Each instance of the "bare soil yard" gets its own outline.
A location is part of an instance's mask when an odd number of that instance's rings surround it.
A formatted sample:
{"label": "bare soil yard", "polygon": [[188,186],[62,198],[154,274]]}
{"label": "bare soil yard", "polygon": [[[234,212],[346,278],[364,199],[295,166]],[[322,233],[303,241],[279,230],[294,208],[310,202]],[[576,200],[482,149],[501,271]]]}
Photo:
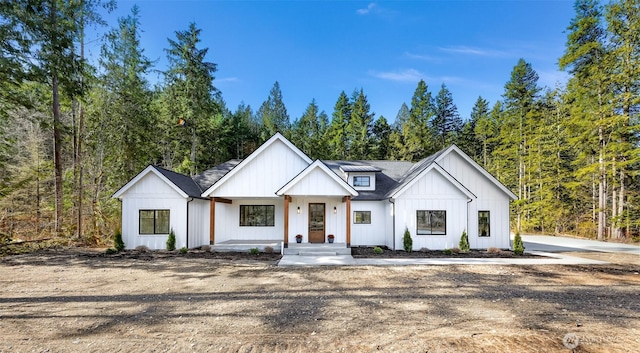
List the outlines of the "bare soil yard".
{"label": "bare soil yard", "polygon": [[498,266],[494,265],[438,266],[281,268],[274,266],[279,255],[216,255],[193,253],[187,255],[148,253],[107,256],[95,250],[61,249],[0,258],[0,313],[0,352],[388,352],[572,352],[567,346],[577,345],[573,352],[639,352],[640,348],[640,264],[638,256],[586,253],[582,255],[615,262],[608,265],[571,266]]}

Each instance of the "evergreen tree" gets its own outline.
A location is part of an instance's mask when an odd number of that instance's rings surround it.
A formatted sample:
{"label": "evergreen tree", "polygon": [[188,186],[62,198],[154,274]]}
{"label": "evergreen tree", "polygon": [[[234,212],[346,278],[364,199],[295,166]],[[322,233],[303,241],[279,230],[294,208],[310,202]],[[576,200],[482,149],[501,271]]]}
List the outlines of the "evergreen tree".
{"label": "evergreen tree", "polygon": [[460,133],[462,129],[462,121],[457,111],[457,108],[453,101],[452,95],[443,83],[435,99],[434,116],[430,123],[432,132],[434,134],[435,144],[435,149],[438,150],[446,147],[456,141],[457,137]]}
{"label": "evergreen tree", "polygon": [[481,97],[478,97],[471,113],[470,119],[465,122],[461,131],[455,143],[464,151],[476,161],[481,164],[485,164],[483,156],[484,148],[483,141],[477,137],[476,130],[479,123],[484,123],[484,120],[488,118],[489,114],[489,109],[488,102]]}
{"label": "evergreen tree", "polygon": [[402,159],[413,161],[417,161],[436,151],[436,148],[432,141],[433,134],[429,128],[429,123],[434,115],[434,107],[431,95],[424,80],[420,80],[413,95],[409,112],[409,118],[402,126],[402,138],[404,145],[402,151]]}
{"label": "evergreen tree", "polygon": [[334,111],[332,115],[332,119],[327,132],[327,138],[331,153],[329,158],[336,159],[345,159],[349,153],[350,147],[346,131],[351,115],[351,104],[348,97],[344,91],[342,91],[339,96],[337,101],[334,107]]}
{"label": "evergreen tree", "polygon": [[354,91],[352,95],[351,113],[349,121],[346,128],[347,136],[350,146],[348,159],[370,159],[372,151],[372,133],[374,113],[370,113],[370,107],[367,98],[362,89],[359,91]]}
{"label": "evergreen tree", "polygon": [[[176,39],[168,39],[169,45],[166,51],[169,62],[169,68],[166,73],[166,82],[165,95],[168,115],[165,115],[165,146],[169,146],[175,152],[174,158],[182,163],[176,170],[195,175],[198,171],[209,167],[207,159],[212,155],[203,151],[206,147],[212,134],[214,134],[221,118],[221,110],[216,101],[220,94],[214,85],[214,75],[217,70],[217,64],[205,60],[209,48],[199,48],[201,29],[197,28],[195,23],[191,23],[186,31],[175,31]],[[182,129],[174,128],[177,123]]]}
{"label": "evergreen tree", "polygon": [[279,132],[285,136],[289,136],[290,125],[289,116],[283,101],[282,93],[278,81],[276,81],[273,86],[267,99],[260,107],[257,114],[262,124],[262,130],[260,134],[261,143],[269,139],[277,132]]}
{"label": "evergreen tree", "polygon": [[307,108],[302,117],[294,122],[292,130],[292,139],[295,144],[312,159],[320,159],[327,158],[329,148],[325,144],[324,136],[327,128],[327,118],[325,112],[320,112],[314,98]]}
{"label": "evergreen tree", "polygon": [[384,116],[381,116],[374,122],[372,131],[373,135],[372,149],[372,153],[371,158],[381,160],[385,159],[389,153],[390,145],[390,140],[391,128]]}
{"label": "evergreen tree", "polygon": [[390,133],[389,134],[389,146],[387,154],[386,159],[399,160],[403,160],[403,155],[404,143],[402,131],[404,125],[406,124],[410,117],[410,113],[408,107],[404,101],[396,116],[395,122],[392,124]]}

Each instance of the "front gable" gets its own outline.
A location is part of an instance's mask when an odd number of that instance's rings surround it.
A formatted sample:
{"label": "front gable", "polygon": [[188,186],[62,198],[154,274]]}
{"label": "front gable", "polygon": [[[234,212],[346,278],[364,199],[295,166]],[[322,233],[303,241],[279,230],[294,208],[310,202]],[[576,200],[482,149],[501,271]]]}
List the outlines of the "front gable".
{"label": "front gable", "polygon": [[203,198],[212,196],[229,198],[240,197],[251,197],[255,198],[275,196],[275,192],[306,168],[312,162],[307,156],[280,134],[277,133],[228,173],[202,194]]}
{"label": "front gable", "polygon": [[464,197],[468,199],[474,199],[477,197],[462,184],[436,163],[432,163],[415,177],[411,180],[406,182],[403,186],[392,194],[390,198],[397,198],[401,197],[408,198],[417,198],[425,196],[444,198],[457,198]]}
{"label": "front gable", "polygon": [[277,195],[304,196],[357,196],[358,192],[328,168],[325,164],[317,159],[315,162],[277,191]]}
{"label": "front gable", "polygon": [[456,146],[452,145],[435,159],[437,163],[457,180],[479,197],[487,197],[491,198],[507,196],[510,200],[516,200],[517,196],[499,181]]}
{"label": "front gable", "polygon": [[121,199],[126,195],[140,194],[149,197],[158,197],[158,195],[178,195],[181,197],[186,198],[190,195],[188,195],[153,166],[148,166],[131,180],[117,191],[112,197],[115,198]]}

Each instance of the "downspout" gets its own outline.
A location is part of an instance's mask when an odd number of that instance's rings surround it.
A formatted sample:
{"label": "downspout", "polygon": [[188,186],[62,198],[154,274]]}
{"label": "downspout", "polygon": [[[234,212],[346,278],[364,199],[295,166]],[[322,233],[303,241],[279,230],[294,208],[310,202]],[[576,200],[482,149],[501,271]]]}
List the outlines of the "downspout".
{"label": "downspout", "polygon": [[187,219],[186,228],[186,246],[188,250],[189,248],[189,225],[190,221],[189,216],[189,203],[193,201],[195,199],[192,197],[190,197],[187,202],[186,205],[186,221]]}
{"label": "downspout", "polygon": [[473,200],[474,199],[470,198],[469,199],[467,202],[467,226],[466,231],[468,236],[469,235],[470,229],[470,217],[469,208],[470,204]]}
{"label": "downspout", "polygon": [[392,250],[396,251],[395,250],[395,243],[396,239],[395,234],[395,220],[396,216],[395,207],[395,202],[390,197],[389,201],[392,205],[392,213],[393,211],[392,220],[392,237],[393,241],[392,246]]}

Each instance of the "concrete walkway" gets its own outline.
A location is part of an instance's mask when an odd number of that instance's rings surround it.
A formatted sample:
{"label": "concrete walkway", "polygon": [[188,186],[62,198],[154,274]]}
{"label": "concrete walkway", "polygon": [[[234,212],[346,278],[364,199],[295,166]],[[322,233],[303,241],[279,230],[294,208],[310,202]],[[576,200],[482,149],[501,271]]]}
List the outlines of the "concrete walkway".
{"label": "concrete walkway", "polygon": [[606,242],[576,238],[556,236],[532,235],[522,235],[525,250],[530,251],[559,252],[581,252],[590,251],[614,253],[627,253],[640,255],[640,246],[610,242]]}
{"label": "concrete walkway", "polygon": [[277,266],[398,266],[421,265],[551,265],[606,264],[607,262],[551,253],[539,252],[533,251],[529,253],[545,257],[541,258],[358,258],[356,259],[349,255],[329,256],[312,256],[284,255],[279,262]]}

